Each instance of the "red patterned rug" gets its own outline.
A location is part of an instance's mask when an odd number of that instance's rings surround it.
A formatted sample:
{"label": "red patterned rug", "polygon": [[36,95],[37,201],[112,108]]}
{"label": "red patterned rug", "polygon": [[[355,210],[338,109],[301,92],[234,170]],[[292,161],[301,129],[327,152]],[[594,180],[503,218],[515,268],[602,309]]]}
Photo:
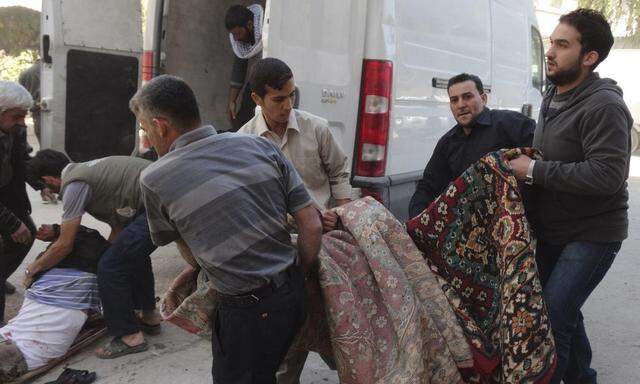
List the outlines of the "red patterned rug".
{"label": "red patterned rug", "polygon": [[555,367],[555,349],[549,320],[544,303],[534,255],[534,240],[530,231],[517,181],[512,174],[507,160],[523,152],[534,157],[533,151],[515,149],[491,153],[472,166],[450,185],[427,209],[407,223],[407,230],[435,273],[443,280],[442,288],[455,312],[473,352],[474,369],[462,371],[465,381],[476,383],[547,383]]}

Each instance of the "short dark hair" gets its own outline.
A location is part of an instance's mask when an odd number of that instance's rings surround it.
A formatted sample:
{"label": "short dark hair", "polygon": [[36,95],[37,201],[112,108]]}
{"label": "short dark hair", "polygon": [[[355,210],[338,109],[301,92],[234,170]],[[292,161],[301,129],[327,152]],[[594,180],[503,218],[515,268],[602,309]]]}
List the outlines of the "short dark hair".
{"label": "short dark hair", "polygon": [[447,85],[447,91],[449,91],[450,87],[456,84],[468,81],[473,81],[480,95],[484,94],[484,89],[483,84],[481,80],[478,76],[471,74],[466,73],[462,73],[450,78]]}
{"label": "short dark hair", "polygon": [[50,176],[60,178],[63,170],[70,162],[69,158],[64,153],[50,149],[45,149],[37,152],[35,156],[26,162],[26,181],[37,190],[44,188],[44,184],[41,180],[43,176]]}
{"label": "short dark hair", "polygon": [[228,31],[236,27],[246,27],[249,22],[254,20],[254,16],[253,12],[244,6],[240,5],[232,5],[227,11],[225,17],[225,26]]}
{"label": "short dark hair", "polygon": [[293,77],[293,73],[287,64],[276,58],[263,58],[254,65],[251,78],[251,90],[261,97],[265,96],[267,92],[266,86],[279,90]]}
{"label": "short dark hair", "polygon": [[161,116],[169,120],[177,130],[182,131],[200,125],[201,121],[198,105],[194,92],[185,81],[178,77],[170,75],[162,75],[152,79],[139,89],[130,101],[130,108],[136,115],[141,114],[150,118]]}
{"label": "short dark hair", "polygon": [[598,61],[593,65],[592,70],[596,68],[600,62],[604,61],[608,55],[614,43],[614,38],[612,34],[610,25],[602,13],[591,9],[580,8],[560,17],[560,23],[569,25],[576,29],[580,35],[581,53],[585,54],[591,51],[596,51],[599,56]]}

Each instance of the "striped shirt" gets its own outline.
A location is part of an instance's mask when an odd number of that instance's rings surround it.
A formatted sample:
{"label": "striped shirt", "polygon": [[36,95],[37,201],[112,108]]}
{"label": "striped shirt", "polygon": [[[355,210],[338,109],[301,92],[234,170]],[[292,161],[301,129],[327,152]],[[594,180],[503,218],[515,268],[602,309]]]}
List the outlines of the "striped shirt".
{"label": "striped shirt", "polygon": [[295,169],[278,148],[268,140],[251,135],[227,133],[219,134],[209,125],[183,134],[174,142],[169,152],[142,172],[141,185],[152,239],[156,245],[165,245],[179,238],[183,239],[206,274],[214,288],[223,294],[238,295],[260,287],[294,263],[297,253],[291,242],[286,225],[286,215],[297,211],[311,204],[311,199]]}
{"label": "striped shirt", "polygon": [[57,268],[53,268],[46,272],[37,280],[33,283],[26,293],[26,297],[41,304],[49,305],[66,309],[87,310],[94,310],[98,311],[100,308],[100,302],[98,290],[97,278],[95,274],[81,271],[75,269]]}

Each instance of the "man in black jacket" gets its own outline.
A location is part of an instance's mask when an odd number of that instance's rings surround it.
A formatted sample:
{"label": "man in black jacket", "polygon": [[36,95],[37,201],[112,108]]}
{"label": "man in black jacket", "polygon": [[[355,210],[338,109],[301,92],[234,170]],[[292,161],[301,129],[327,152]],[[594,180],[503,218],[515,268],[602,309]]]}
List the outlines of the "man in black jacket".
{"label": "man in black jacket", "polygon": [[439,140],[418,184],[409,206],[409,217],[415,217],[443,192],[450,182],[457,178],[472,164],[488,153],[504,148],[526,147],[531,145],[536,122],[517,112],[501,110],[491,110],[486,107],[487,97],[479,77],[464,73],[451,78],[448,83],[448,90],[451,111],[458,124],[449,131]]}
{"label": "man in black jacket", "polygon": [[609,24],[601,14],[591,10],[579,9],[561,17],[560,22],[550,37],[550,47],[546,54],[548,79],[555,85],[546,92],[534,137],[534,147],[541,150],[544,160],[535,161],[523,155],[510,163],[517,178],[532,185],[533,208],[528,212],[538,238],[536,258],[555,339],[558,361],[552,383],[596,383],[596,372],[590,368],[591,350],[584,326],[581,307],[607,272],[628,233],[628,196],[626,180],[629,172],[630,154],[630,131],[633,121],[623,100],[621,89],[611,79],[602,79],[593,71],[607,56],[614,42]]}
{"label": "man in black jacket", "polygon": [[0,322],[4,322],[5,292],[5,283],[8,277],[15,271],[29,251],[32,245],[35,232],[35,226],[30,218],[31,208],[26,190],[25,177],[25,163],[28,158],[26,136],[26,127],[24,119],[32,103],[32,97],[26,89],[17,83],[0,81],[0,236]]}

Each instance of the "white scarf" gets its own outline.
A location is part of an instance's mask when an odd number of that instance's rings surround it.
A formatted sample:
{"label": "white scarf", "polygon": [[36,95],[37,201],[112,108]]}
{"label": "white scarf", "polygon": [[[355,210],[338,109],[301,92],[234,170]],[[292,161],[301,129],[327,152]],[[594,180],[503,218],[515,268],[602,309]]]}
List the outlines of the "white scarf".
{"label": "white scarf", "polygon": [[262,51],[263,44],[261,39],[262,35],[263,17],[264,9],[258,4],[254,4],[247,7],[254,15],[254,24],[253,29],[255,42],[253,45],[243,42],[235,41],[232,34],[229,34],[229,36],[232,48],[236,56],[242,59],[247,59],[252,57]]}

